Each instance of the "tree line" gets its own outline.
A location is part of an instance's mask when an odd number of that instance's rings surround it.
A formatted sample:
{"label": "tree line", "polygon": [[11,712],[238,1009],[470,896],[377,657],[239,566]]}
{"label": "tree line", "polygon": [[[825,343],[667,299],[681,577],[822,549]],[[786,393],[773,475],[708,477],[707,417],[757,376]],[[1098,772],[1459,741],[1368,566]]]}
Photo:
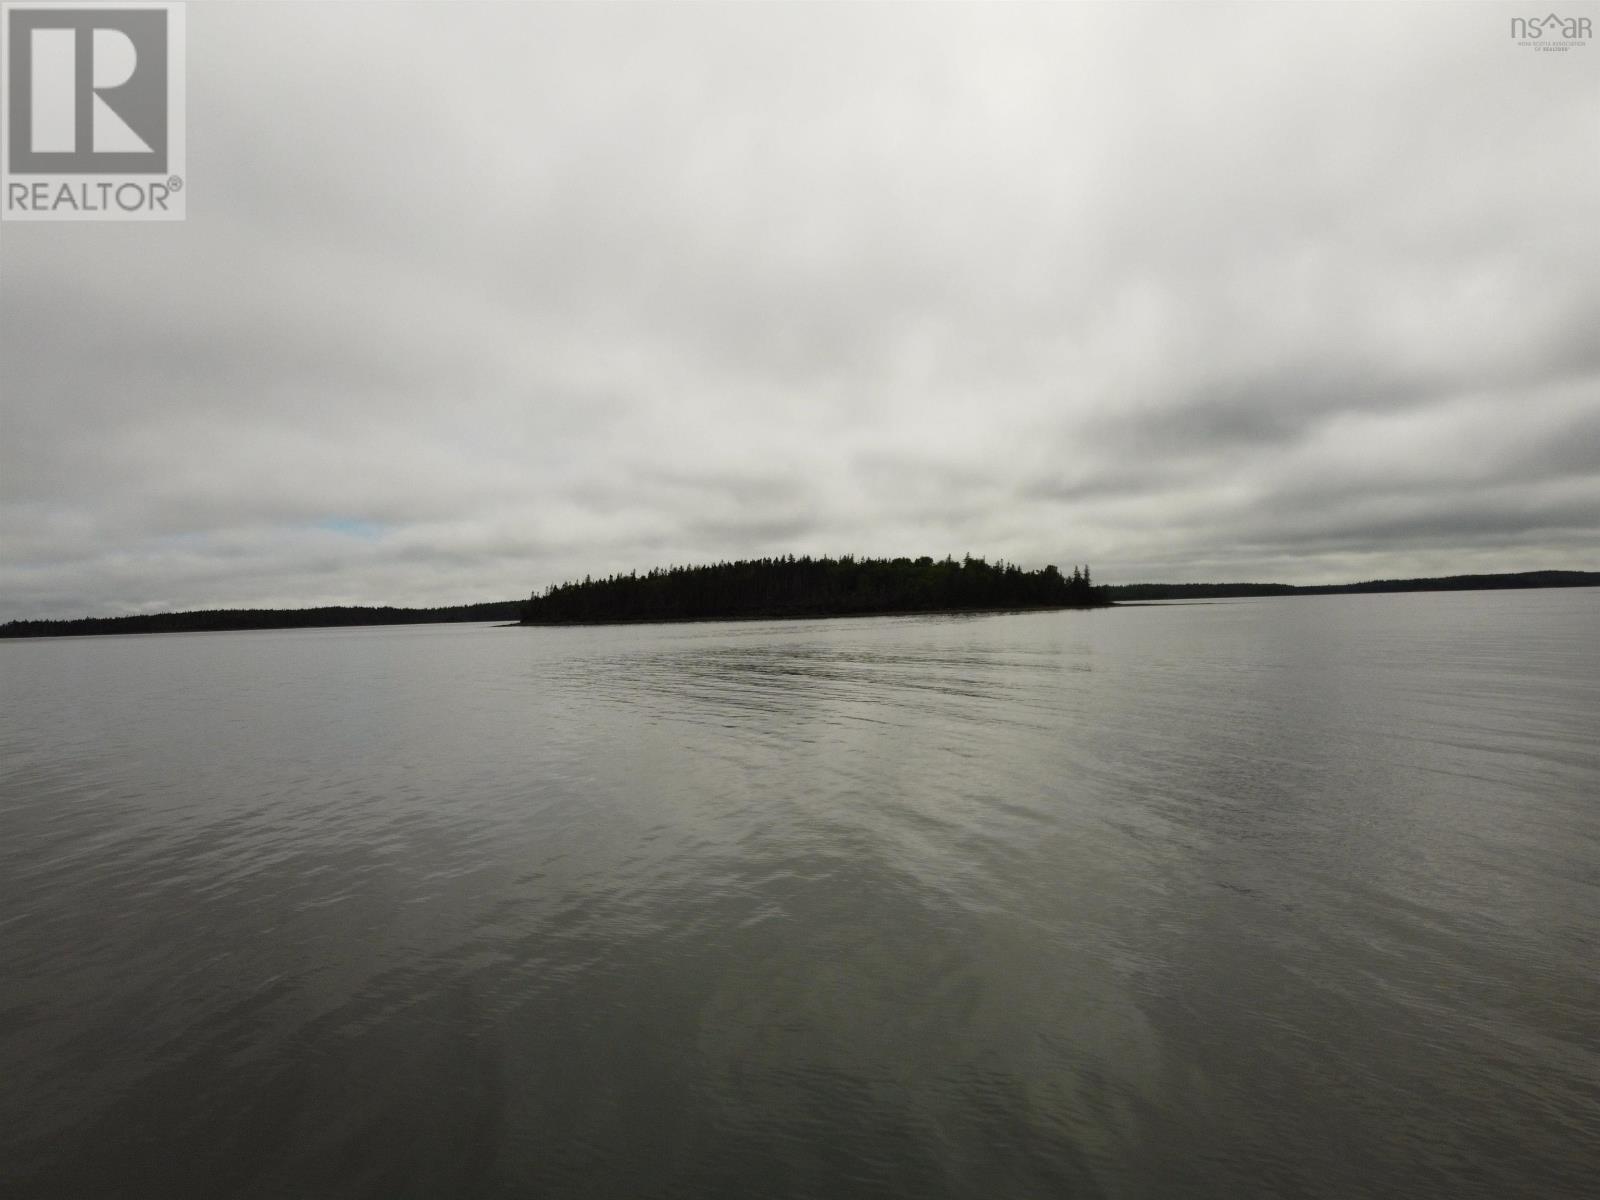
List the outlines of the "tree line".
{"label": "tree line", "polygon": [[1102,588],[1094,586],[1087,566],[1063,573],[1054,564],[1030,571],[1002,559],[992,564],[969,555],[962,559],[822,557],[790,555],[701,565],[673,566],[554,585],[532,595],[522,611],[525,624],[545,624],[881,614],[903,612],[1059,607],[1100,607],[1109,603]]}
{"label": "tree line", "polygon": [[1376,580],[1334,585],[1299,585],[1252,583],[1153,583],[1114,585],[1105,589],[1112,600],[1121,601],[1247,597],[1255,596],[1486,590],[1600,586],[1600,572],[1544,570],[1539,571],[1418,578]]}
{"label": "tree line", "polygon": [[0,626],[0,637],[22,637],[171,632],[201,632],[484,621],[517,621],[521,615],[522,603],[516,600],[431,608],[401,608],[386,606],[330,606],[300,609],[255,609],[203,610],[115,617],[56,620],[14,620]]}

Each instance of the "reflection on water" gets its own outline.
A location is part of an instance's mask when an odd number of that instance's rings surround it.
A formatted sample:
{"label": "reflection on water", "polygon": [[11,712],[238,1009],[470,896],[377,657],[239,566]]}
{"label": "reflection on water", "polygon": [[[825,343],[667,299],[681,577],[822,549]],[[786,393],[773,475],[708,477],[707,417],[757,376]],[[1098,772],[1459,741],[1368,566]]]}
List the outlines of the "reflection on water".
{"label": "reflection on water", "polygon": [[62,640],[0,644],[6,703],[0,843],[0,1182],[7,1195],[336,1196],[1557,1196],[1582,1194],[1600,1157],[1600,875],[1600,594],[1587,591],[1310,597],[1045,614],[571,629],[415,628]]}

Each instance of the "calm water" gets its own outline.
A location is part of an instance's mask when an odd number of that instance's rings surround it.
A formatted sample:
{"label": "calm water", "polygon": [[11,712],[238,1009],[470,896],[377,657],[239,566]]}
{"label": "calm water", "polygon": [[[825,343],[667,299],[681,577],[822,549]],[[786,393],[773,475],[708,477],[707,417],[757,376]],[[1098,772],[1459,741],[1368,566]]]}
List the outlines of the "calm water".
{"label": "calm water", "polygon": [[544,630],[449,627],[54,640],[0,644],[5,700],[0,868],[0,1191],[9,1197],[905,1197],[1579,1196],[1600,1165],[1600,591],[1259,599],[1085,613]]}

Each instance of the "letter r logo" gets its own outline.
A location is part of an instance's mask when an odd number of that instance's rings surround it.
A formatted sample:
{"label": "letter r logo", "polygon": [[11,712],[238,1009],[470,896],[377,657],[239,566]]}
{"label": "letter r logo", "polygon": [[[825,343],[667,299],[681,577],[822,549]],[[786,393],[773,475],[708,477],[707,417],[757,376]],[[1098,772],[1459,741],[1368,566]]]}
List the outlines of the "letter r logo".
{"label": "letter r logo", "polygon": [[6,8],[9,168],[10,174],[165,174],[168,168],[168,12],[161,8]]}

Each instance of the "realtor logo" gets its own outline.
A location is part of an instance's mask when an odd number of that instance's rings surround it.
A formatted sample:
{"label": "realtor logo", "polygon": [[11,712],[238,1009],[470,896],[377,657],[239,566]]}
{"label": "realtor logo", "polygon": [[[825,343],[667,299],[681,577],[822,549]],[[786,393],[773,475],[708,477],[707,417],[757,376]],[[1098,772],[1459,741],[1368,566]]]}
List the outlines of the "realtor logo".
{"label": "realtor logo", "polygon": [[6,118],[2,126],[0,213],[5,219],[62,220],[168,220],[184,218],[184,5],[176,3],[84,6],[65,4],[16,3],[3,5],[3,17]]}

